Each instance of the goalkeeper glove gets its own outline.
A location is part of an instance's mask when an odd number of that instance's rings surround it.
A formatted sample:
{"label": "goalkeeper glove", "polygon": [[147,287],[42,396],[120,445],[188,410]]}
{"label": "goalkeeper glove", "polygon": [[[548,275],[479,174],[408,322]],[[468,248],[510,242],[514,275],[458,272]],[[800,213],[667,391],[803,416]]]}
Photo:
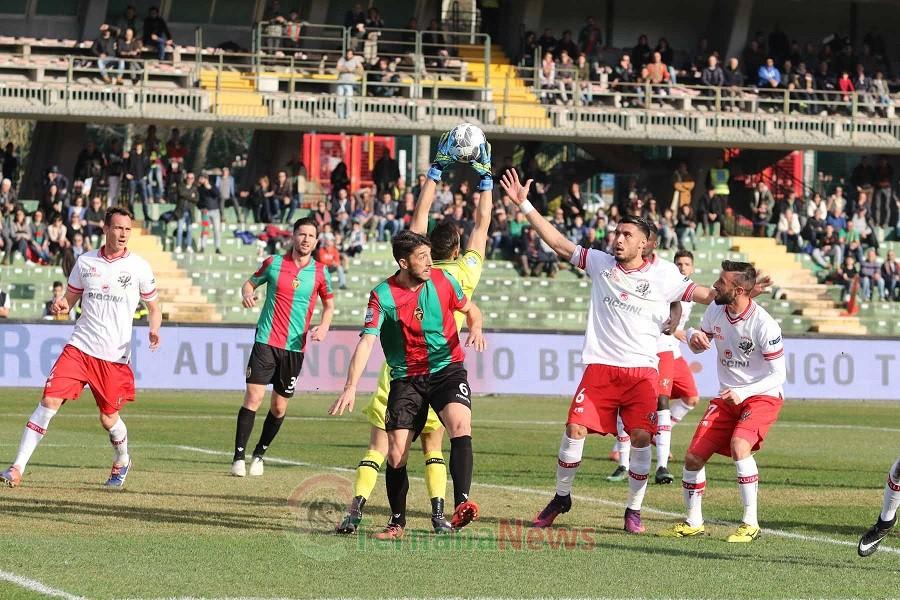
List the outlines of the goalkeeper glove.
{"label": "goalkeeper glove", "polygon": [[478,159],[471,164],[473,168],[480,177],[479,190],[484,191],[488,191],[493,189],[492,161],[491,152],[491,146],[489,142],[485,142],[481,144]]}
{"label": "goalkeeper glove", "polygon": [[450,151],[451,142],[449,132],[445,132],[440,138],[435,158],[428,172],[427,177],[437,182],[441,180],[443,170],[455,161],[451,156]]}

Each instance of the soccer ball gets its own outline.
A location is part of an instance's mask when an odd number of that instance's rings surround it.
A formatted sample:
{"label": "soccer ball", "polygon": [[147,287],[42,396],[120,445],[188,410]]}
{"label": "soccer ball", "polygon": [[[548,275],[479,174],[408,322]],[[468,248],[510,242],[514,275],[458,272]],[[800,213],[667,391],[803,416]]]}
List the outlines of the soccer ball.
{"label": "soccer ball", "polygon": [[480,147],[486,140],[484,132],[478,127],[469,123],[461,123],[452,129],[449,134],[450,148],[450,155],[456,161],[462,163],[470,163],[476,161],[480,155]]}

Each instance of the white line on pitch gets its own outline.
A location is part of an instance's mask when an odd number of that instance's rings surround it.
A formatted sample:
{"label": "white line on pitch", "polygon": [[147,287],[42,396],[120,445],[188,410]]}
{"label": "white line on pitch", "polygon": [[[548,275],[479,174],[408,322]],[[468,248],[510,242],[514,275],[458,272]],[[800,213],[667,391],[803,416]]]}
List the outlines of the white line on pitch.
{"label": "white line on pitch", "polygon": [[[849,541],[819,536],[812,536],[790,532],[786,530],[762,528],[765,533],[781,537],[811,542],[822,543],[853,547],[858,544]],[[335,471],[353,473],[355,469],[283,459],[266,457],[267,462]],[[499,484],[481,483],[473,483],[473,486],[500,490],[533,494],[546,494],[546,490]],[[174,448],[186,451],[218,456],[233,456],[230,452],[174,444]],[[600,498],[572,494],[573,499],[590,502],[601,505],[622,508],[622,503]],[[648,512],[672,518],[683,518],[684,514],[644,507],[642,511]],[[900,554],[900,549],[888,547],[881,547],[879,551]],[[711,524],[730,526],[737,525],[726,521],[709,520]],[[411,480],[425,481],[420,477],[409,476]]]}
{"label": "white line on pitch", "polygon": [[61,598],[64,600],[87,600],[85,597],[72,594],[56,588],[53,588],[39,581],[31,579],[5,571],[0,570],[0,581],[5,581],[17,586],[36,593],[55,598]]}

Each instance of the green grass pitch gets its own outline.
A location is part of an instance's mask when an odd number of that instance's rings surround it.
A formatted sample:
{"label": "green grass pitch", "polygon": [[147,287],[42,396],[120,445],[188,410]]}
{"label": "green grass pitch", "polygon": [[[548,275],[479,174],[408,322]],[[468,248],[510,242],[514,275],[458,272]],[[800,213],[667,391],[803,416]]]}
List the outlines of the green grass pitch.
{"label": "green grass pitch", "polygon": [[[382,477],[369,503],[362,534],[344,539],[329,532],[342,515],[355,468],[368,441],[368,425],[358,411],[339,419],[325,415],[333,395],[298,395],[271,450],[264,477],[238,479],[227,476],[240,393],[146,392],[124,410],[135,468],[123,493],[101,490],[113,456],[89,393],[61,409],[33,458],[21,488],[0,490],[0,598],[6,600],[50,597],[102,599],[122,598],[495,597],[738,598],[897,597],[900,578],[900,541],[895,534],[869,560],[856,557],[855,543],[878,514],[886,472],[900,451],[898,404],[866,402],[788,402],[760,455],[760,520],[765,532],[754,544],[731,546],[723,541],[741,516],[733,463],[719,456],[710,461],[704,506],[710,535],[698,539],[668,540],[652,535],[676,520],[682,511],[681,485],[650,486],[645,501],[646,536],[629,536],[621,530],[626,484],[608,483],[610,438],[589,437],[576,481],[573,510],[547,532],[522,527],[552,497],[556,454],[569,400],[544,397],[475,397],[474,410],[475,475],[472,497],[481,504],[481,518],[459,535],[431,536],[420,452],[411,452],[410,539],[397,545],[375,542],[370,537],[388,518]],[[38,401],[39,390],[6,390],[0,410],[0,460],[5,468],[14,455],[25,421]],[[681,458],[703,407],[674,429],[672,473],[681,474]],[[21,586],[25,582],[47,586],[42,593]],[[251,441],[254,445],[262,425],[262,409]]]}

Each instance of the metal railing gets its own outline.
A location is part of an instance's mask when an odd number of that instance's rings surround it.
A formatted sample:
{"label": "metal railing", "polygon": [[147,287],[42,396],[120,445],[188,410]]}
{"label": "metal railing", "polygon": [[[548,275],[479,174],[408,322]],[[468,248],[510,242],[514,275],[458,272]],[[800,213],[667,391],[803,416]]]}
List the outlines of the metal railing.
{"label": "metal railing", "polygon": [[[583,81],[576,76],[554,87],[541,87],[537,98],[531,91],[535,83],[509,72],[488,101],[487,88],[417,72],[389,71],[386,79],[371,71],[354,82],[339,82],[330,65],[307,72],[294,56],[270,57],[271,65],[255,66],[253,54],[218,54],[163,67],[155,60],[137,60],[139,79],[122,85],[102,84],[96,61],[69,55],[50,65],[0,65],[0,114],[25,118],[65,115],[109,122],[160,121],[203,124],[239,122],[246,125],[304,126],[337,131],[373,131],[432,134],[465,120],[476,122],[494,137],[607,141],[671,145],[688,142],[712,145],[835,149],[860,148],[895,151],[900,149],[900,118],[887,118],[888,108],[859,93],[819,92],[813,98],[783,90],[765,95],[752,88],[741,89]],[[5,68],[41,70],[39,81],[3,83],[2,72]],[[253,83],[236,90],[225,84],[243,78]],[[157,80],[174,78],[181,86],[160,86]],[[246,96],[225,93],[245,90]]]}

